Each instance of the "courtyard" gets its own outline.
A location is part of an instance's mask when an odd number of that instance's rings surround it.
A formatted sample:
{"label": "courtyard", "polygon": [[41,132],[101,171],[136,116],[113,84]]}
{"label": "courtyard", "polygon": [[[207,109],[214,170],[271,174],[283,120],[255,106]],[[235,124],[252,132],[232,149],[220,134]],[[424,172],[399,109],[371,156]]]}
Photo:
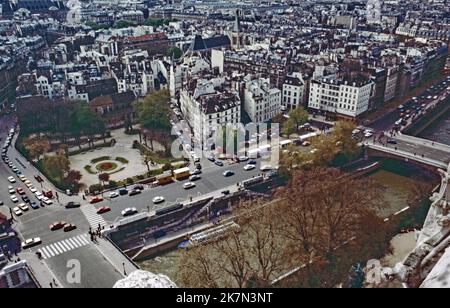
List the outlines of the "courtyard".
{"label": "courtyard", "polygon": [[[133,141],[140,138],[136,135],[129,135],[125,134],[123,129],[111,130],[111,137],[117,142],[111,147],[102,147],[92,150],[88,150],[79,154],[69,156],[71,168],[81,172],[82,176],[81,182],[88,186],[99,183],[99,174],[104,173],[108,173],[111,181],[119,181],[148,172],[147,167],[143,161],[139,150],[133,148]],[[163,166],[156,164],[151,166],[151,170],[159,169]],[[162,147],[155,142],[155,149],[158,150]]]}

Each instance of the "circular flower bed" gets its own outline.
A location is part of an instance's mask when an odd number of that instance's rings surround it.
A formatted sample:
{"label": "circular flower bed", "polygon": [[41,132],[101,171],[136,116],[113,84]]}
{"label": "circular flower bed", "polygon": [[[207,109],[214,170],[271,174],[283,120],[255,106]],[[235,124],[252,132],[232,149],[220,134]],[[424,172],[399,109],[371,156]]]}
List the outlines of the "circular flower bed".
{"label": "circular flower bed", "polygon": [[115,170],[119,166],[116,163],[112,162],[104,162],[97,164],[96,167],[97,170],[103,172],[110,172]]}

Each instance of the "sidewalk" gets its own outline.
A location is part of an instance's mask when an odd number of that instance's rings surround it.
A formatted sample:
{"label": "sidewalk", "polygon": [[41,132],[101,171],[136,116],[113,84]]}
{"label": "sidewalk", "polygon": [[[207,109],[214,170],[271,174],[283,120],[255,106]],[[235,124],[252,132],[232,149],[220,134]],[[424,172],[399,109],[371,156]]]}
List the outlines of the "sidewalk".
{"label": "sidewalk", "polygon": [[112,244],[109,240],[100,238],[96,244],[96,246],[107,261],[115,268],[117,272],[121,273],[125,277],[131,273],[139,269],[136,264],[135,264],[124,254],[117,247]]}
{"label": "sidewalk", "polygon": [[[55,275],[53,275],[51,271],[42,260],[39,260],[36,255],[27,251],[23,251],[17,254],[21,260],[25,260],[28,266],[32,272],[39,283],[41,288],[50,288],[51,285],[54,288],[63,288],[62,284],[57,280]],[[56,280],[56,284],[54,283]]]}

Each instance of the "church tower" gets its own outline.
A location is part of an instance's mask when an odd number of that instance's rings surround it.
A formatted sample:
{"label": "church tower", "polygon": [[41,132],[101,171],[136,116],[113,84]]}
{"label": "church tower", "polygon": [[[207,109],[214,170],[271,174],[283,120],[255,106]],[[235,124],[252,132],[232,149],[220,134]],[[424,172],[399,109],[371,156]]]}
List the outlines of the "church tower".
{"label": "church tower", "polygon": [[240,49],[245,45],[244,40],[244,34],[241,27],[240,20],[240,10],[236,10],[235,17],[235,21],[234,21],[232,29],[229,31],[228,35],[230,39],[231,44],[231,48],[235,50]]}

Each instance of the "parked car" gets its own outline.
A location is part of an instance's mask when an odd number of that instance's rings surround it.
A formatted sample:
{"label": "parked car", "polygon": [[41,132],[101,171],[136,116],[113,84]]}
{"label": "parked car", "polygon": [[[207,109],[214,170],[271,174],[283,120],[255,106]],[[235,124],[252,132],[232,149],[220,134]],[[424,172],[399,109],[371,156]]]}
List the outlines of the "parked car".
{"label": "parked car", "polygon": [[141,190],[137,189],[133,189],[129,194],[129,196],[133,196],[137,195],[141,193]]}
{"label": "parked car", "polygon": [[17,216],[21,216],[23,214],[22,210],[19,209],[21,208],[15,207],[13,209],[13,213]]}
{"label": "parked car", "polygon": [[119,189],[119,193],[121,196],[126,195],[128,194],[128,190],[124,188],[120,188],[122,189]]}
{"label": "parked car", "polygon": [[114,198],[119,197],[119,193],[115,191],[109,193],[109,198]]}

